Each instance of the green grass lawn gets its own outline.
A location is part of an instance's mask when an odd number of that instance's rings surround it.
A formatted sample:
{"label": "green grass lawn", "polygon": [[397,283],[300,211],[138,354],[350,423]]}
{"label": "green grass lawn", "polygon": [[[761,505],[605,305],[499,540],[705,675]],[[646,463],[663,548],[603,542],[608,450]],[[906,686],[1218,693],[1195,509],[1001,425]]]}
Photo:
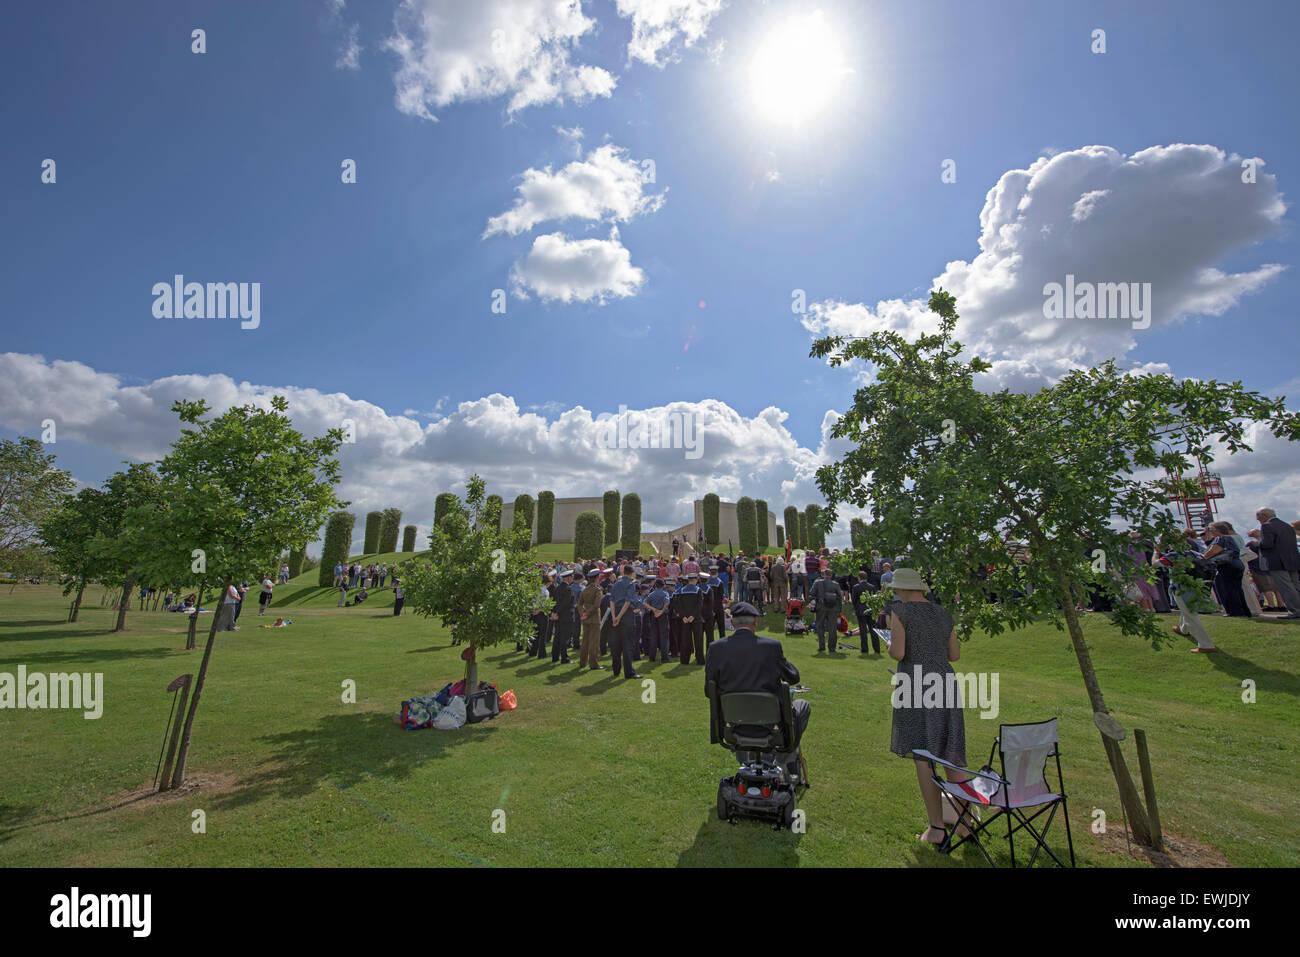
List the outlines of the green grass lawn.
{"label": "green grass lawn", "polygon": [[[481,654],[481,677],[515,691],[521,707],[487,723],[453,731],[402,731],[393,720],[402,699],[432,691],[463,674],[459,649],[435,623],[376,607],[345,609],[304,601],[285,609],[295,624],[279,631],[259,630],[255,600],[246,603],[239,632],[219,635],[194,733],[188,771],[204,786],[163,801],[121,802],[153,777],[171,698],[163,689],[178,675],[198,670],[201,651],[184,652],[185,620],[177,614],[130,611],[125,634],[111,634],[113,614],[89,588],[80,622],[65,625],[66,603],[53,585],[0,591],[0,672],[103,671],[105,708],[98,721],[73,711],[0,710],[0,863],[7,866],[206,865],[779,865],[988,866],[973,848],[943,858],[914,840],[926,823],[911,761],[890,755],[889,658],[817,654],[815,637],[786,639],[787,656],[799,667],[814,710],[804,746],[814,787],[800,795],[807,833],[774,832],[758,823],[719,823],[714,808],[717,781],[734,766],[728,752],[710,743],[701,667],[642,663],[642,673],[655,680],[656,703],[642,703],[642,685],[522,657],[510,644]],[[1121,636],[1100,616],[1087,616],[1088,636],[1108,703],[1125,728],[1144,727],[1149,737],[1165,828],[1219,849],[1234,866],[1300,865],[1296,738],[1300,626],[1211,619],[1221,655],[1190,655],[1183,641],[1159,651]],[[999,672],[1002,722],[1059,717],[1076,852],[1083,866],[1137,866],[1131,857],[1105,852],[1089,827],[1096,807],[1121,827],[1116,795],[1067,638],[1046,625],[965,644],[958,670]],[[969,763],[982,764],[999,722],[966,716]],[[1256,682],[1257,703],[1242,703],[1242,680]],[[191,833],[194,810],[206,812],[206,834]],[[342,703],[342,684],[356,681],[356,704]],[[505,811],[505,833],[491,829],[496,809]],[[1137,774],[1131,739],[1123,747]]]}

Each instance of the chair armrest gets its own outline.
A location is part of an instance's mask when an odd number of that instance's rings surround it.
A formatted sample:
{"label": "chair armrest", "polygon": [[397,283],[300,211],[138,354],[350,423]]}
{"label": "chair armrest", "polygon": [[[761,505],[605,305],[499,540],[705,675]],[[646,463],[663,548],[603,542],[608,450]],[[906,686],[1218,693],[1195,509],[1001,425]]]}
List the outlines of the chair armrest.
{"label": "chair armrest", "polygon": [[913,749],[912,756],[928,761],[931,765],[938,764],[951,769],[959,770],[973,777],[980,777],[995,781],[1000,784],[1006,784],[1005,780],[994,771],[978,771],[966,768],[938,757],[926,750],[920,749]]}

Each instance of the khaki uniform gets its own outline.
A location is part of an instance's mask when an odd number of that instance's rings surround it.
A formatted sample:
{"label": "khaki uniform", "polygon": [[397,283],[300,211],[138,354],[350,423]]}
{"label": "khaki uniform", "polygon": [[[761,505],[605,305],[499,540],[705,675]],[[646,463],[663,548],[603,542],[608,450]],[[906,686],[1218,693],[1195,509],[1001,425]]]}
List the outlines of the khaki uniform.
{"label": "khaki uniform", "polygon": [[772,566],[769,577],[770,581],[772,601],[784,615],[789,593],[787,567],[783,564],[777,563]]}
{"label": "khaki uniform", "polygon": [[582,627],[582,638],[579,657],[579,667],[597,668],[600,639],[600,608],[603,591],[592,579],[580,594],[578,602],[578,612]]}

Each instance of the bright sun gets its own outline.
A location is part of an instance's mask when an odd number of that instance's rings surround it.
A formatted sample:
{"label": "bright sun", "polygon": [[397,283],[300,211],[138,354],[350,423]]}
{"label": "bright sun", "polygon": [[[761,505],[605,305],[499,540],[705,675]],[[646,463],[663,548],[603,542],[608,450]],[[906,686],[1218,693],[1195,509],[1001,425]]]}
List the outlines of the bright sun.
{"label": "bright sun", "polygon": [[801,125],[819,113],[833,98],[846,71],[837,38],[821,12],[817,11],[794,17],[769,32],[759,46],[750,67],[750,83],[756,109],[766,120],[793,125]]}

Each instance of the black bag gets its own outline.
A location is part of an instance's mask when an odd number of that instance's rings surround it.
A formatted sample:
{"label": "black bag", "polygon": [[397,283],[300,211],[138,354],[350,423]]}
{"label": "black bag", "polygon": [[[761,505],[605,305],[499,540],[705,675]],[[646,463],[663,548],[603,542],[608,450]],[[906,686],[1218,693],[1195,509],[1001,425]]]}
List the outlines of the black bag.
{"label": "black bag", "polygon": [[1192,556],[1192,567],[1189,572],[1193,578],[1210,581],[1214,579],[1219,568],[1212,559],[1207,559],[1200,556]]}
{"label": "black bag", "polygon": [[499,694],[496,688],[484,682],[480,682],[478,689],[470,694],[466,701],[466,723],[471,724],[491,719],[499,714]]}

